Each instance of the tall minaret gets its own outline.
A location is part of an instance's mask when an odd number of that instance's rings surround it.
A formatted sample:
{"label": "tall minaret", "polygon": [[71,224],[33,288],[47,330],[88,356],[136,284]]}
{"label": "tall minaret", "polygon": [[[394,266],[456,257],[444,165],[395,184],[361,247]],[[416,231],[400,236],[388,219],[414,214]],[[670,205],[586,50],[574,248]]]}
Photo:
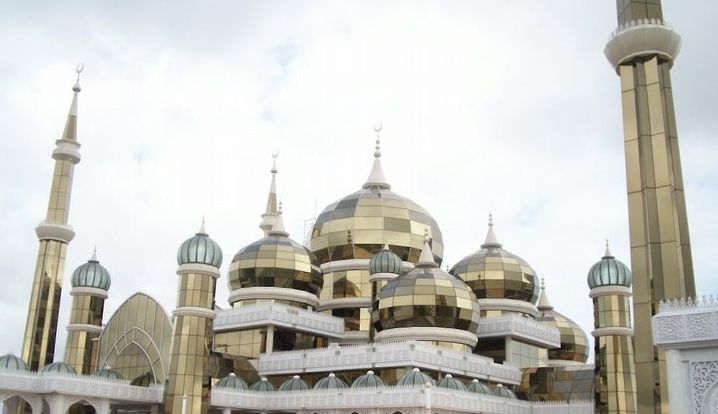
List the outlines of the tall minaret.
{"label": "tall minaret", "polygon": [[39,249],[31,292],[28,314],[22,350],[22,357],[31,371],[37,370],[47,364],[53,362],[59,309],[67,246],[76,233],[68,225],[68,216],[74,166],[80,161],[79,144],[77,140],[77,105],[78,95],[81,90],[79,80],[84,65],[80,64],[77,68],[77,80],[72,89],[74,93],[62,138],[56,141],[56,147],[52,155],[55,163],[49,203],[45,220],[35,229],[39,240]]}
{"label": "tall minaret", "polygon": [[97,365],[98,339],[102,331],[102,323],[104,308],[104,303],[108,296],[108,292],[111,282],[110,273],[99,262],[95,251],[91,259],[77,268],[72,275],[71,281],[72,289],[70,293],[73,298],[72,310],[69,323],[67,327],[68,334],[66,344],[64,362],[73,367],[77,373],[89,375],[95,373],[98,368]]}
{"label": "tall minaret", "polygon": [[665,358],[652,344],[651,319],[661,300],[695,296],[695,288],[673,99],[670,70],[680,50],[681,37],[664,22],[660,0],[618,0],[618,27],[606,46],[605,53],[620,77],[623,115],[632,271],[634,278],[634,313],[636,330],[635,341],[639,409],[641,413],[668,413],[668,400]]}
{"label": "tall minaret", "polygon": [[177,306],[173,313],[174,325],[169,375],[164,397],[164,413],[169,414],[182,414],[183,399],[186,398],[187,412],[194,414],[206,414],[209,407],[209,395],[210,381],[208,364],[209,360],[209,351],[212,346],[212,322],[216,315],[214,310],[215,300],[216,281],[220,274],[219,269],[222,262],[222,253],[218,244],[209,237],[205,230],[204,219],[200,230],[181,245],[177,255],[179,283],[177,298]]}
{"label": "tall minaret", "polygon": [[269,193],[265,213],[261,214],[262,220],[259,227],[263,230],[265,236],[267,236],[272,229],[278,213],[277,199],[276,180],[277,169],[276,164],[276,159],[279,153],[275,150],[272,155],[273,159],[273,165],[271,171],[272,175]]}
{"label": "tall minaret", "polygon": [[627,266],[612,256],[607,244],[604,256],[590,268],[588,275],[588,283],[594,306],[594,330],[592,334],[595,339],[595,414],[633,414],[638,412],[636,393],[636,381],[633,342],[633,331],[631,323],[630,301],[631,293],[631,273]]}

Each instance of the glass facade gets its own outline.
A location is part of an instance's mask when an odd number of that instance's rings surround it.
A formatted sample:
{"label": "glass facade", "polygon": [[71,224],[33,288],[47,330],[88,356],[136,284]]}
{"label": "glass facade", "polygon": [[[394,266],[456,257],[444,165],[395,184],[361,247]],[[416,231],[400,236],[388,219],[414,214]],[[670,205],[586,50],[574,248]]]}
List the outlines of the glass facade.
{"label": "glass facade", "polygon": [[[98,368],[96,364],[97,359],[98,343],[96,340],[99,336],[99,333],[95,333],[73,330],[68,333],[63,361],[73,367],[78,373],[85,374],[93,374]],[[70,319],[70,324],[83,324],[97,326],[98,328],[102,326],[102,318],[104,307],[104,298],[87,295],[77,295],[73,297]]]}
{"label": "glass facade", "polygon": [[591,400],[594,396],[594,368],[590,364],[585,366],[551,367],[536,367],[524,369],[521,384],[516,393],[519,398],[531,401],[558,401]]}

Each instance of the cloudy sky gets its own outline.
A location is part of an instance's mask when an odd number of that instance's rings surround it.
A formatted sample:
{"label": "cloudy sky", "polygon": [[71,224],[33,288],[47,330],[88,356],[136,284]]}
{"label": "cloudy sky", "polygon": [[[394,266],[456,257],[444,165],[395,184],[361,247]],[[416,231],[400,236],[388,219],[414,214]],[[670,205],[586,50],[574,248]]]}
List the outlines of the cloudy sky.
{"label": "cloudy sky", "polygon": [[[53,164],[50,155],[65,123],[77,61],[85,61],[79,109],[79,138],[83,159],[76,169],[70,218],[77,235],[69,248],[60,324],[68,323],[70,272],[89,258],[94,244],[113,281],[104,319],[132,293],[140,290],[157,298],[169,313],[174,307],[177,283],[175,253],[180,243],[196,231],[204,214],[208,231],[226,253],[216,300],[226,307],[226,269],[235,252],[261,235],[258,225],[268,189],[272,149],[280,149],[278,188],[285,207],[285,222],[294,239],[303,239],[304,223],[332,201],[358,189],[369,173],[373,149],[372,125],[381,120],[384,169],[393,189],[419,203],[435,217],[444,233],[446,263],[453,264],[479,247],[485,235],[487,213],[494,212],[497,234],[504,247],[526,259],[546,279],[555,308],[578,321],[588,333],[592,328],[592,311],[585,272],[601,255],[607,237],[617,257],[629,263],[624,164],[618,78],[603,57],[603,47],[616,22],[614,2],[562,0],[528,1],[371,2],[212,1],[208,2],[10,2],[0,3],[0,35],[4,45],[0,60],[0,119],[3,154],[0,166],[0,250],[5,258],[0,262],[0,321],[6,334],[0,337],[0,350],[19,353],[37,249],[34,228],[45,215]],[[701,294],[718,293],[718,209],[717,72],[718,2],[665,0],[664,13],[684,39],[683,49],[672,71],[697,286]],[[62,358],[66,330],[60,329],[56,355]]]}

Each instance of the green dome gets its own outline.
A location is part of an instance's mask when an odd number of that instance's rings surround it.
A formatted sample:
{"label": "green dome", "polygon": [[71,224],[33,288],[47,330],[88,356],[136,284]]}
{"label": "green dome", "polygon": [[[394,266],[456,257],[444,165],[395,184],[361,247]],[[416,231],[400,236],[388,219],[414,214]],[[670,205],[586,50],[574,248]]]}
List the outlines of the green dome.
{"label": "green dome", "polygon": [[148,387],[156,382],[154,375],[150,372],[148,372],[138,377],[137,377],[131,381],[130,385],[144,387]]}
{"label": "green dome", "polygon": [[401,258],[390,250],[387,244],[385,244],[383,249],[381,250],[370,259],[369,268],[370,274],[386,273],[395,274],[400,274],[403,265]]}
{"label": "green dome", "polygon": [[489,395],[493,395],[491,389],[487,386],[481,383],[478,379],[474,379],[471,384],[467,387],[467,391],[475,393]]}
{"label": "green dome", "polygon": [[183,242],[178,251],[177,256],[177,261],[179,265],[194,263],[203,264],[219,268],[222,262],[222,252],[218,244],[208,236],[204,229],[204,222],[200,231],[190,238]]}
{"label": "green dome", "polygon": [[396,384],[398,386],[411,386],[424,385],[428,383],[432,385],[436,385],[436,382],[430,377],[426,374],[421,372],[418,368],[414,368],[408,372],[399,379]]}
{"label": "green dome", "polygon": [[386,386],[386,384],[379,376],[375,375],[373,371],[370,370],[365,374],[359,377],[352,383],[351,388],[369,388]]}
{"label": "green dome", "polygon": [[106,268],[101,265],[97,259],[95,254],[93,254],[92,258],[86,263],[80,266],[72,273],[71,284],[73,288],[82,287],[87,287],[108,290],[111,283],[110,275]]}
{"label": "green dome", "polygon": [[297,391],[308,390],[309,388],[306,382],[301,379],[298,375],[296,375],[282,383],[279,388],[279,391]]}
{"label": "green dome", "polygon": [[11,371],[15,370],[18,371],[27,371],[28,369],[26,363],[20,358],[10,353],[0,357],[0,370]]}
{"label": "green dome", "polygon": [[217,382],[216,387],[221,387],[234,389],[247,390],[248,387],[245,381],[238,377],[233,373],[231,373],[227,376],[222,378]]}
{"label": "green dome", "polygon": [[77,373],[75,369],[67,363],[61,362],[56,362],[43,366],[40,371],[42,373],[52,373],[67,374],[71,374],[76,375]]}
{"label": "green dome", "polygon": [[94,375],[98,377],[109,379],[122,380],[124,380],[124,377],[118,372],[108,367],[105,367],[105,368],[98,370]]}
{"label": "green dome", "polygon": [[465,391],[467,390],[466,386],[460,381],[456,379],[450,374],[446,374],[444,378],[440,380],[436,387],[456,390]]}
{"label": "green dome", "polygon": [[516,395],[509,389],[504,387],[503,386],[502,384],[498,384],[494,390],[493,391],[493,395],[500,397],[512,399],[517,399]]}
{"label": "green dome", "polygon": [[328,376],[321,379],[314,385],[314,389],[341,389],[348,388],[347,384],[336,376],[334,373],[330,373]]}
{"label": "green dome", "polygon": [[607,246],[605,254],[601,259],[592,266],[588,273],[588,284],[591,289],[603,286],[622,286],[630,288],[632,284],[632,279],[630,269],[623,263],[615,258],[611,253]]}
{"label": "green dome", "polygon": [[261,380],[252,384],[249,389],[252,391],[267,392],[272,391],[276,391],[275,387],[268,381],[266,377],[262,377]]}

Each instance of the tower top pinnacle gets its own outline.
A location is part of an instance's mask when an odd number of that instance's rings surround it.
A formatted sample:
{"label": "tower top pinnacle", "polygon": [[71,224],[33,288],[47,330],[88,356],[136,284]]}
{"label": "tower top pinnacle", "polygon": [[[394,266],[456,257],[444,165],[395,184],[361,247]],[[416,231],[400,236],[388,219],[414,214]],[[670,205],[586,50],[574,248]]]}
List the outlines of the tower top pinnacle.
{"label": "tower top pinnacle", "polygon": [[80,76],[84,69],[84,63],[80,62],[76,67],[76,71],[77,77],[76,81],[72,89],[75,93],[79,93],[81,91],[80,80]]}
{"label": "tower top pinnacle", "polygon": [[494,225],[492,213],[489,213],[488,224],[488,228],[486,238],[484,244],[481,245],[482,248],[501,247],[501,245],[498,241],[493,228]]}
{"label": "tower top pinnacle", "polygon": [[391,187],[385,178],[381,161],[381,155],[380,136],[379,134],[383,127],[382,123],[377,123],[373,128],[376,135],[374,158],[373,165],[369,176],[363,187],[365,189],[376,187],[383,189],[390,189]]}

